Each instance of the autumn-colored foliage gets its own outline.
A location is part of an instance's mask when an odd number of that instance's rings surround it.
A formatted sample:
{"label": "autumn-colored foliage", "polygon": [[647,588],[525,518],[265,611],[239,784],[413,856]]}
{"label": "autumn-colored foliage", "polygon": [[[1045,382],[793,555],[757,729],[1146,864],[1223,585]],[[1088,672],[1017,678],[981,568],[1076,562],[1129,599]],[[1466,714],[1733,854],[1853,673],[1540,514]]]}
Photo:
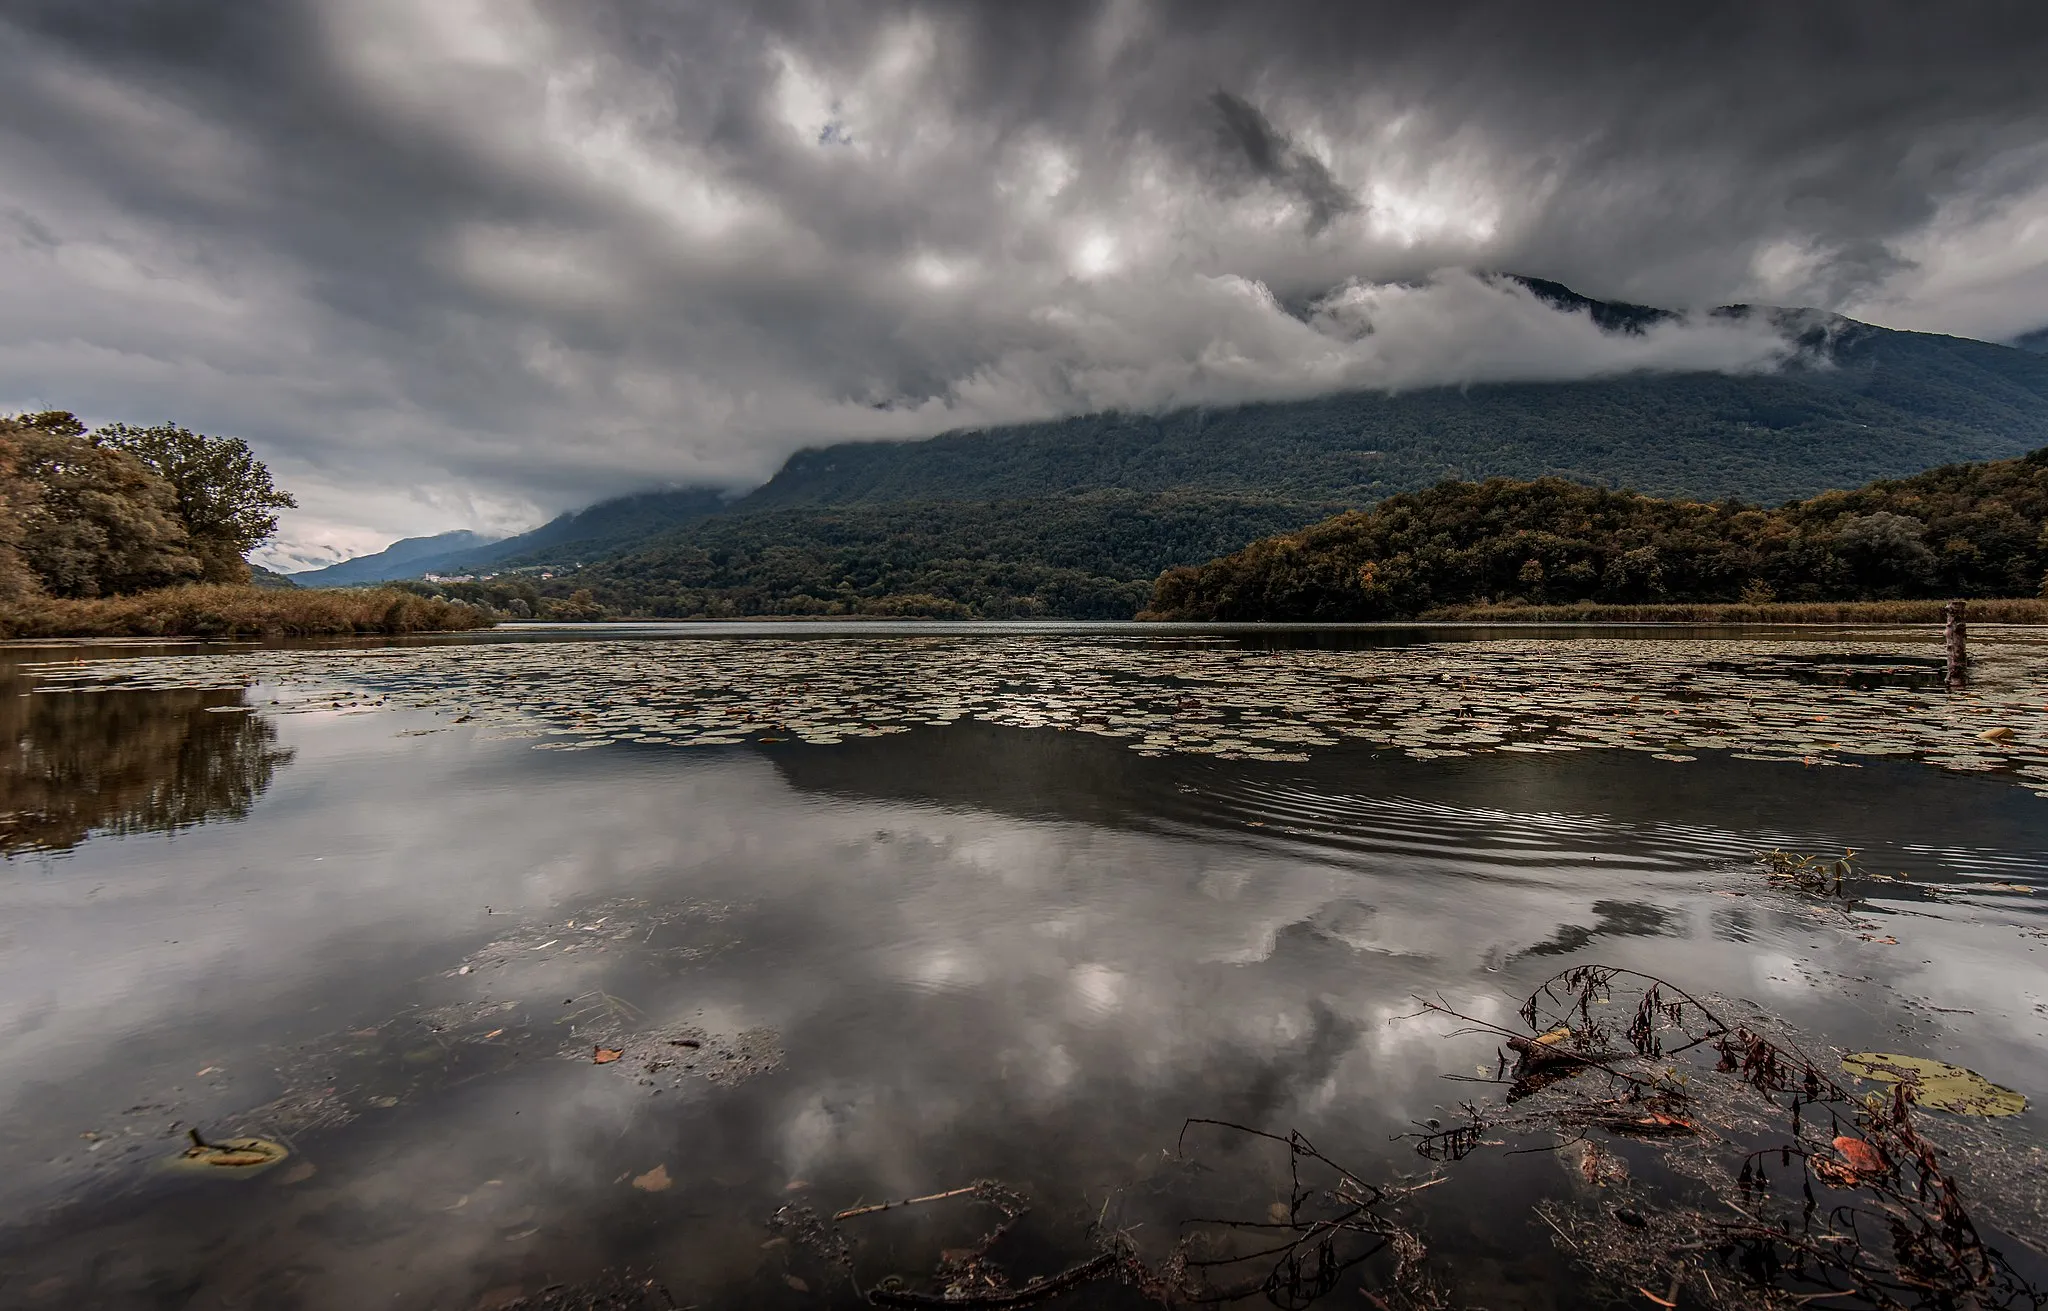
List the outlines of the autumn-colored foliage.
{"label": "autumn-colored foliage", "polygon": [[[1841,603],[1924,603],[1946,598],[2034,598],[2048,569],[2048,448],[2019,459],[1952,466],[1769,509],[1730,501],[1702,503],[1585,486],[1557,478],[1448,482],[1333,518],[1297,533],[1267,538],[1199,567],[1170,570],[1158,578],[1146,618],[1245,621],[1355,621],[1497,612],[1503,605],[1528,607],[1575,620],[1648,616],[1591,613],[1586,609],[1731,607],[1784,621],[1838,616]],[[1771,614],[1772,603],[1795,603],[1794,612]]]}

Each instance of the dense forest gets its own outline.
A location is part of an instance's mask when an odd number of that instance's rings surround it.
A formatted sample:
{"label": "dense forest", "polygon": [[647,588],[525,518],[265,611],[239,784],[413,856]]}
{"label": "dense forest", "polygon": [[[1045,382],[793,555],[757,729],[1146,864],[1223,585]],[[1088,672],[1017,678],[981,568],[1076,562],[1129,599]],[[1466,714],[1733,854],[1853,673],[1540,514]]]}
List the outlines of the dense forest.
{"label": "dense forest", "polygon": [[1341,507],[1192,493],[1154,495],[1108,492],[1060,498],[977,503],[942,501],[784,510],[708,518],[550,580],[531,573],[504,573],[473,583],[404,584],[426,593],[490,604],[518,616],[736,617],[774,615],[1128,618],[1143,605],[1159,572],[1179,562],[1209,558],[1261,536],[1302,526]]}
{"label": "dense forest", "polygon": [[1182,488],[1358,505],[1448,479],[1556,477],[1665,495],[1777,502],[1957,461],[2011,457],[2048,444],[2048,357],[1982,342],[1886,330],[1837,319],[1830,335],[1803,361],[1773,374],[1649,373],[1571,382],[1498,384],[1335,395],[1314,400],[1146,415],[1110,414],[904,443],[845,444],[794,454],[775,478],[733,506],[734,512],[784,506],[945,499],[1010,499],[1102,488],[1154,491]]}
{"label": "dense forest", "polygon": [[1370,620],[1406,617],[1457,605],[1878,600],[1929,597],[2015,597],[2041,594],[2048,551],[2048,448],[2019,459],[1955,465],[1767,509],[1742,502],[1662,499],[1556,479],[1453,482],[1387,499],[1368,511],[1346,513],[1299,532],[1268,538],[1205,565],[1168,570],[1154,589],[1148,617],[1186,620]]}

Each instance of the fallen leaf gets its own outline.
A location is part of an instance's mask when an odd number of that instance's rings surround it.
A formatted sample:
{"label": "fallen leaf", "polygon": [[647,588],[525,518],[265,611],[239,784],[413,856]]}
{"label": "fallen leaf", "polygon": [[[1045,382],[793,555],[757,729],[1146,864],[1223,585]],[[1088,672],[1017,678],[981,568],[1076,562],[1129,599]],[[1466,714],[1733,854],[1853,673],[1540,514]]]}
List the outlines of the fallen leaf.
{"label": "fallen leaf", "polygon": [[1269,1219],[1275,1223],[1288,1223],[1292,1217],[1292,1211],[1287,1203],[1275,1201],[1269,1205]]}
{"label": "fallen leaf", "polygon": [[1913,1100],[1924,1107],[1959,1114],[1993,1117],[2017,1115],[2025,1111],[2029,1102],[2022,1093],[1994,1084],[1973,1071],[1925,1057],[1887,1053],[1869,1052],[1848,1054],[1842,1061],[1845,1071],[1860,1078],[1909,1086]]}
{"label": "fallen leaf", "polygon": [[786,1284],[795,1291],[802,1293],[808,1293],[810,1288],[806,1281],[795,1275],[785,1275],[784,1279]]}
{"label": "fallen leaf", "polygon": [[499,1028],[493,1030],[485,1035],[483,1040],[488,1040],[493,1039],[499,1036],[504,1032],[504,1028]]}
{"label": "fallen leaf", "polygon": [[1881,1175],[1885,1168],[1884,1160],[1878,1151],[1867,1141],[1858,1137],[1846,1135],[1835,1137],[1832,1145],[1852,1171],[1860,1175]]}
{"label": "fallen leaf", "polygon": [[600,1064],[612,1063],[619,1060],[624,1054],[623,1049],[612,1049],[598,1046],[594,1049],[593,1064]]}
{"label": "fallen leaf", "polygon": [[1999,742],[2007,740],[2014,736],[2014,731],[2009,727],[1999,726],[1985,730],[1977,735],[1978,740],[1989,742]]}
{"label": "fallen leaf", "polygon": [[644,1192],[657,1192],[664,1191],[671,1187],[672,1181],[663,1164],[658,1164],[650,1171],[631,1179],[631,1187]]}

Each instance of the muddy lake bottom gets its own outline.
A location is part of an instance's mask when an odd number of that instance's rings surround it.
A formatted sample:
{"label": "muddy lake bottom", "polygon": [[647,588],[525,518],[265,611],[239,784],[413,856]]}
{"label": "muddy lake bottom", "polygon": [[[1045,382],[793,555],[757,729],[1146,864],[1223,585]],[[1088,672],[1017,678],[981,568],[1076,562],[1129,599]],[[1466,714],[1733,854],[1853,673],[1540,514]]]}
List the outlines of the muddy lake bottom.
{"label": "muddy lake bottom", "polygon": [[[1414,1138],[1492,1097],[1502,1041],[1429,1005],[1514,1030],[1523,998],[1558,972],[1591,963],[1646,972],[1772,1026],[1837,1071],[1844,1052],[1912,1052],[1971,1069],[2030,1099],[2026,1112],[1992,1121],[1921,1111],[1920,1129],[1957,1158],[1979,1227],[2023,1276],[2045,1284],[2048,1046],[2048,641],[1985,627],[1967,692],[1939,686],[1935,630],[1168,630],[1142,625],[701,625],[495,633],[390,646],[18,648],[0,655],[0,697],[15,740],[0,785],[0,1308],[863,1306],[873,1289],[933,1293],[941,1265],[1018,1285],[1085,1265],[1111,1233],[1153,1263],[1201,1216],[1280,1224],[1298,1200],[1287,1147],[1194,1118],[1304,1138],[1359,1179],[1414,1191],[1401,1207],[1451,1305],[1526,1309],[1653,1304],[1581,1261],[1539,1205],[1611,1215],[1623,1188],[1674,1187],[1654,1145],[1615,1138],[1596,1171],[1577,1150],[1479,1150],[1452,1163],[1424,1158]],[[1768,880],[1759,852],[1857,853],[1852,906]],[[1130,1281],[1079,1279],[1045,1306],[1154,1306]],[[202,1141],[262,1139],[280,1159],[220,1168],[179,1158]],[[1323,1290],[1318,1305],[1371,1307],[1387,1269],[1367,1262]],[[968,1188],[985,1191],[832,1221],[844,1209]]]}

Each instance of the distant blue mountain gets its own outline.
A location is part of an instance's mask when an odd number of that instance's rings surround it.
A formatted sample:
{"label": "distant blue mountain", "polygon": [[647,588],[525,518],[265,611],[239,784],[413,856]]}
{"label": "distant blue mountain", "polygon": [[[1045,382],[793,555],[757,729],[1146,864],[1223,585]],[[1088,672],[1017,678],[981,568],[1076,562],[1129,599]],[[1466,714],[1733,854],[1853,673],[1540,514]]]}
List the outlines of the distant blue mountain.
{"label": "distant blue mountain", "polygon": [[312,587],[349,586],[436,574],[487,573],[506,567],[573,564],[611,554],[666,532],[719,513],[726,508],[726,493],[716,488],[695,487],[625,495],[561,516],[529,532],[498,540],[463,531],[401,540],[380,552],[289,576],[295,584]]}
{"label": "distant blue mountain", "polygon": [[290,574],[290,580],[301,587],[322,587],[355,585],[414,577],[455,567],[458,560],[494,544],[497,540],[465,529],[431,536],[403,539],[376,553],[347,560],[326,567]]}
{"label": "distant blue mountain", "polygon": [[2011,344],[2018,348],[2039,353],[2048,353],[2048,325],[2022,334],[2012,340]]}

